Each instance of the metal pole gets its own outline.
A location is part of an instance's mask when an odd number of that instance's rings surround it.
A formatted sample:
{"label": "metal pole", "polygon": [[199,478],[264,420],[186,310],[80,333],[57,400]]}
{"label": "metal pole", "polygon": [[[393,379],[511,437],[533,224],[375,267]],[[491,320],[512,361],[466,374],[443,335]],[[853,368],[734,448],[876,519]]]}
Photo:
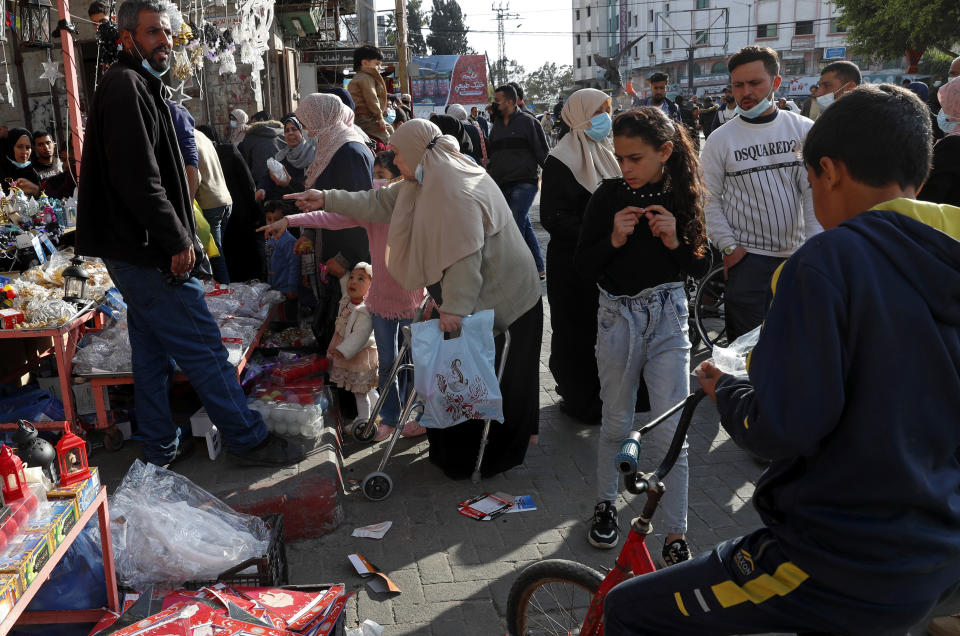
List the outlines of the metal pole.
{"label": "metal pole", "polygon": [[407,16],[405,0],[396,0],[395,7],[396,39],[396,45],[398,58],[398,62],[396,74],[397,83],[402,93],[410,93],[407,69],[409,50],[407,44]]}
{"label": "metal pole", "polygon": [[[72,31],[61,27],[60,32],[64,71],[64,77],[69,115],[70,133],[78,170],[82,159],[83,131],[81,124],[81,113],[79,99],[79,87],[77,79],[77,71],[73,56],[75,50]],[[61,22],[70,23],[69,0],[57,0],[58,17]]]}
{"label": "metal pole", "polygon": [[694,69],[695,61],[694,63],[695,46],[690,46],[688,49],[688,88],[691,92],[691,95],[695,94],[694,89]]}
{"label": "metal pole", "polygon": [[376,16],[373,0],[357,0],[356,5],[358,24],[358,40],[362,43],[378,46]]}

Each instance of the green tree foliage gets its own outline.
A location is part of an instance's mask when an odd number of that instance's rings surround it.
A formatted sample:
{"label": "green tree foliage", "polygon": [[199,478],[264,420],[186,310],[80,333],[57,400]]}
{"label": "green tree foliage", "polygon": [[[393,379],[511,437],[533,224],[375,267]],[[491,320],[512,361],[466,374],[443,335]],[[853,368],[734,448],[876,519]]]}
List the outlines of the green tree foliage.
{"label": "green tree foliage", "polygon": [[407,38],[408,46],[412,55],[424,56],[428,54],[427,46],[422,31],[422,27],[426,25],[427,21],[422,8],[422,0],[407,0]]}
{"label": "green tree foliage", "polygon": [[888,59],[898,59],[909,49],[923,50],[935,48],[945,52],[956,51],[960,38],[960,3],[956,0],[845,0],[836,0],[837,7],[842,12],[843,22],[848,30],[848,39],[858,52]]}
{"label": "green tree foliage", "polygon": [[573,84],[573,71],[571,65],[558,65],[548,61],[538,69],[525,76],[522,83],[525,93],[525,102],[530,103],[537,103],[550,102],[560,96],[564,88]]}
{"label": "green tree foliage", "polygon": [[525,70],[523,66],[519,64],[517,60],[511,59],[507,60],[495,60],[490,64],[492,71],[490,81],[495,87],[510,81],[515,81],[523,86],[525,75]]}
{"label": "green tree foliage", "polygon": [[463,14],[456,0],[433,0],[433,7],[430,19],[430,28],[431,32],[426,41],[434,55],[465,55],[471,51],[467,41],[467,28],[464,23]]}

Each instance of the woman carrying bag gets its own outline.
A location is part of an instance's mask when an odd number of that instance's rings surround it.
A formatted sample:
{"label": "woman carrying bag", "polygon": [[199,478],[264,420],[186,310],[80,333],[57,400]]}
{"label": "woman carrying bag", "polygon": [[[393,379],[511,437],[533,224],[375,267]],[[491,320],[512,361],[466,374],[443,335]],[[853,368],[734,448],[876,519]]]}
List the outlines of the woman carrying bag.
{"label": "woman carrying bag", "polygon": [[[403,181],[375,191],[350,193],[339,190],[316,191],[289,195],[303,212],[322,208],[365,221],[390,223],[385,264],[393,277],[408,290],[427,286],[439,305],[440,328],[447,333],[459,329],[462,317],[492,308],[498,354],[503,346],[503,332],[510,331],[512,341],[501,384],[504,414],[503,422],[493,424],[481,472],[488,477],[520,464],[538,426],[539,361],[543,314],[538,273],[500,190],[482,167],[460,154],[458,143],[430,122],[416,118],[400,127],[391,138]],[[484,422],[471,419],[452,428],[428,431],[431,460],[453,479],[469,478],[478,452]]]}

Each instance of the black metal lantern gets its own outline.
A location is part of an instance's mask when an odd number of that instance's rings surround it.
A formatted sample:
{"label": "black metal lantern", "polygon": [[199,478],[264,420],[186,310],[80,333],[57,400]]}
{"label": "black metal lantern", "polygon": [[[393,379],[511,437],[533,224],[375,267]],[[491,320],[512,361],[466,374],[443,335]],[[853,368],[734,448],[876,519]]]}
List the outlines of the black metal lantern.
{"label": "black metal lantern", "polygon": [[51,19],[52,5],[50,0],[20,0],[20,41],[23,46],[36,47],[51,47]]}
{"label": "black metal lantern", "polygon": [[40,467],[52,484],[56,484],[58,480],[57,468],[58,460],[55,448],[47,440],[40,438],[37,429],[30,423],[22,419],[18,423],[18,430],[13,433],[12,438],[16,448],[15,452],[28,467]]}
{"label": "black metal lantern", "polygon": [[82,267],[83,259],[79,256],[75,256],[71,261],[71,265],[64,269],[63,273],[64,285],[64,300],[70,302],[81,303],[85,303],[86,286],[89,279],[89,275]]}

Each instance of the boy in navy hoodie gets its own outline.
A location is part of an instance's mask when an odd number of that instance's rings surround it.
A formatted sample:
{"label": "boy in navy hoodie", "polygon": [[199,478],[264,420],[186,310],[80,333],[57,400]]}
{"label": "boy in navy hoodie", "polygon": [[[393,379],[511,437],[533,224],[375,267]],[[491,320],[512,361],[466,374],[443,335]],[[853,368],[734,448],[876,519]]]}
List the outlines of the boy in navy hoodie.
{"label": "boy in navy hoodie", "polygon": [[926,105],[910,92],[891,85],[857,87],[824,112],[807,135],[803,151],[818,219],[826,231],[810,239],[773,276],[775,298],[749,361],[749,379],[730,377],[706,362],[697,370],[703,388],[717,402],[723,426],[741,447],[773,461],[759,480],[753,500],[765,527],[684,563],[620,584],[606,598],[605,627],[607,636],[811,632],[900,635],[958,589],[960,569],[960,208],[914,200],[931,164],[932,130]]}

